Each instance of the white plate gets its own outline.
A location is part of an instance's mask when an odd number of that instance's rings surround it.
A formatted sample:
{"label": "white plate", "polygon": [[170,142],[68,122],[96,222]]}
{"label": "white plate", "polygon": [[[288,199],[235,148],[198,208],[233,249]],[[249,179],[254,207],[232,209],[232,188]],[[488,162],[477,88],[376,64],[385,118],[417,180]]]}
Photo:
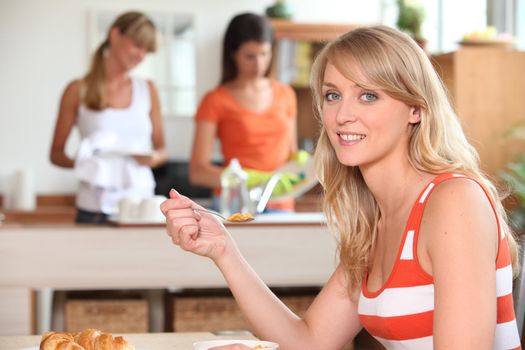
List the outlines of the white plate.
{"label": "white plate", "polygon": [[[31,346],[33,347],[29,347],[17,349],[18,350],[39,350],[39,346]],[[141,348],[135,348],[135,350],[145,350],[147,349]]]}
{"label": "white plate", "polygon": [[150,150],[125,149],[114,149],[112,150],[101,150],[95,153],[98,155],[101,156],[152,156],[154,153],[154,151]]}
{"label": "white plate", "polygon": [[237,344],[242,344],[253,348],[258,345],[265,346],[267,347],[260,349],[263,350],[278,350],[279,348],[277,343],[264,341],[254,340],[213,340],[211,341],[205,341],[197,342],[193,344],[193,350],[207,350],[212,347],[228,345]]}
{"label": "white plate", "polygon": [[304,179],[300,182],[295,185],[292,190],[284,194],[278,195],[272,195],[270,200],[278,200],[291,197],[295,198],[299,197],[315,186],[318,182],[315,173],[313,163],[313,157],[310,157],[308,161],[304,165],[300,165],[297,161],[292,160],[287,163],[275,171],[278,172],[285,173],[304,174]]}

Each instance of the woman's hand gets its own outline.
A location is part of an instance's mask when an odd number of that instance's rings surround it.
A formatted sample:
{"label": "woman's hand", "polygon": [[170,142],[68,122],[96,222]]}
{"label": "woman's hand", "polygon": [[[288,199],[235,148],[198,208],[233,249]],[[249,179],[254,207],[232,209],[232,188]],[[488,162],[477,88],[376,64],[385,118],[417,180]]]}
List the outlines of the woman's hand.
{"label": "woman's hand", "polygon": [[165,157],[165,153],[162,149],[162,151],[154,151],[151,155],[143,156],[137,156],[139,155],[132,156],[135,160],[135,161],[141,165],[146,166],[153,168],[157,167],[165,162],[166,156]]}
{"label": "woman's hand", "polygon": [[217,219],[213,215],[199,212],[192,210],[196,208],[204,209],[186,197],[181,195],[173,189],[169,193],[170,198],[161,204],[161,211],[166,216],[167,232],[169,236],[171,236],[173,243],[185,250],[199,255],[208,257],[215,261],[225,253],[234,244],[229,234],[223,224]]}

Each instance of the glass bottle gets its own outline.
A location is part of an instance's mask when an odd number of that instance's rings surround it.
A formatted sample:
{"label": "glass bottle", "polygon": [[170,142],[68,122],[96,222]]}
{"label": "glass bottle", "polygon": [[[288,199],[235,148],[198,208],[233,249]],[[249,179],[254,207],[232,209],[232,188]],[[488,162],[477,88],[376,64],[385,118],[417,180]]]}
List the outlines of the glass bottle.
{"label": "glass bottle", "polygon": [[247,175],[245,171],[243,171],[238,159],[233,158],[227,168],[224,169],[221,175],[221,185],[220,208],[221,214],[227,217],[237,212],[244,213],[248,212],[249,208],[249,199],[247,185]]}

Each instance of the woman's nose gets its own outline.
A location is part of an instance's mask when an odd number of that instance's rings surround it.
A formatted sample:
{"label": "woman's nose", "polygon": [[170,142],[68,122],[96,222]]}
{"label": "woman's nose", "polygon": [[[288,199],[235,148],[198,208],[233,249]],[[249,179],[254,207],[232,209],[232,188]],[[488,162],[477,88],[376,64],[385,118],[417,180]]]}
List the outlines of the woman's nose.
{"label": "woman's nose", "polygon": [[257,69],[261,69],[264,65],[264,59],[260,57],[257,57],[256,61],[255,62]]}
{"label": "woman's nose", "polygon": [[146,52],[146,50],[144,49],[139,49],[137,53],[137,55],[140,61],[141,61],[145,58]]}
{"label": "woman's nose", "polygon": [[341,124],[352,123],[358,120],[355,114],[355,109],[350,102],[346,102],[343,98],[339,104],[339,107],[337,111],[336,118],[337,123],[343,125]]}

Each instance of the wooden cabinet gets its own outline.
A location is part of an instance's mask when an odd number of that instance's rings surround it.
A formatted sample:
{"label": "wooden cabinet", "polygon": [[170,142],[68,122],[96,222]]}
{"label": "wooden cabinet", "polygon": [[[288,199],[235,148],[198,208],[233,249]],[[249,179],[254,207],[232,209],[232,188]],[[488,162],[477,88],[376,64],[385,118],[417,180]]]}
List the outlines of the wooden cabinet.
{"label": "wooden cabinet", "polygon": [[318,136],[319,124],[314,115],[313,111],[312,98],[309,86],[310,69],[315,56],[325,43],[354,28],[358,25],[350,24],[303,23],[281,20],[272,20],[276,41],[272,71],[275,78],[293,86],[296,92],[298,100],[298,140],[300,146],[307,149],[312,147]]}
{"label": "wooden cabinet", "polygon": [[466,47],[452,53],[433,57],[433,62],[447,87],[453,104],[469,140],[479,152],[482,167],[490,176],[496,176],[498,172],[504,168],[506,163],[514,158],[516,154],[525,150],[522,144],[517,141],[503,141],[503,133],[513,124],[525,121],[525,52],[521,52],[492,47]]}

